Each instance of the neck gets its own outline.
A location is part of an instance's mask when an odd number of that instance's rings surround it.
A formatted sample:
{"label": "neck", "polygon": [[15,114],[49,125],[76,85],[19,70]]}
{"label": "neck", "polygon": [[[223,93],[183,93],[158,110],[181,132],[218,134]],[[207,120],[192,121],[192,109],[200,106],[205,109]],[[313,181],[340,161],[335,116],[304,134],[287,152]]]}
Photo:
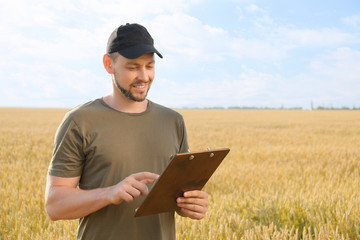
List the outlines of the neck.
{"label": "neck", "polygon": [[103,98],[104,102],[110,106],[111,107],[119,111],[129,113],[141,113],[146,111],[148,103],[148,101],[146,98],[144,101],[140,102],[133,101],[129,99],[122,95],[119,96],[115,94],[111,94],[104,97]]}

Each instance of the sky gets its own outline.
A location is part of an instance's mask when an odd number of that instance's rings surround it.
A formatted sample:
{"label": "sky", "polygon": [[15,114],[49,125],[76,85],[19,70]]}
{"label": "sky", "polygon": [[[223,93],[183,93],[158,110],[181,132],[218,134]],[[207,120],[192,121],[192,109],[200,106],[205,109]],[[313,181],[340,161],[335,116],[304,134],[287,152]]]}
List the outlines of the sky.
{"label": "sky", "polygon": [[360,107],[360,0],[304,0],[300,1],[278,0],[151,0],[107,0],[64,0],[60,1],[38,0],[0,0],[0,107],[63,107],[70,108],[106,95],[112,91],[111,78],[104,68],[102,62],[108,37],[115,28],[126,23],[138,23],[144,25],[155,40],[155,47],[164,55],[163,59],[156,57],[156,76],[148,95],[150,100],[172,108],[245,107],[299,107],[306,109],[319,106],[328,107]]}

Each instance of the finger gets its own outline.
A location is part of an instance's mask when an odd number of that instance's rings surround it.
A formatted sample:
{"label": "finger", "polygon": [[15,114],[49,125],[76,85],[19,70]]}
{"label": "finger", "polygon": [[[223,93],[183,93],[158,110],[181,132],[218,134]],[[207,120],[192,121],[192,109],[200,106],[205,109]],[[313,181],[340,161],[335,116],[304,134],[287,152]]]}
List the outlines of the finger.
{"label": "finger", "polygon": [[124,193],[123,193],[121,197],[124,201],[128,202],[128,203],[133,201],[134,199],[134,197],[130,194],[126,192]]}
{"label": "finger", "polygon": [[136,198],[143,194],[147,194],[148,192],[148,190],[146,184],[144,190],[140,190],[128,184],[124,184],[121,189],[120,188],[117,192],[117,196],[113,202],[114,204],[118,204],[123,200],[127,202],[131,202]]}
{"label": "finger", "polygon": [[193,197],[194,198],[201,198],[206,199],[208,198],[208,194],[206,192],[198,190],[191,190],[193,191],[188,191],[183,194],[184,197],[187,198]]}
{"label": "finger", "polygon": [[205,213],[207,209],[205,206],[194,204],[183,203],[179,203],[176,205],[182,209],[185,209],[192,212],[201,213]]}
{"label": "finger", "polygon": [[141,180],[140,182],[146,184],[147,184],[151,183],[155,181],[154,179],[143,179],[145,180]]}
{"label": "finger", "polygon": [[205,211],[204,213],[200,212],[196,212],[189,210],[185,208],[181,208],[180,210],[181,212],[181,216],[190,217],[188,218],[199,220],[205,217]]}
{"label": "finger", "polygon": [[177,203],[192,204],[201,206],[207,208],[208,204],[208,194],[205,192],[195,190],[197,191],[189,191],[184,193],[184,197],[181,197],[177,198]]}
{"label": "finger", "polygon": [[208,201],[207,199],[197,198],[188,198],[181,197],[177,198],[177,203],[188,204],[198,205],[200,206],[207,207],[208,205]]}
{"label": "finger", "polygon": [[159,176],[159,175],[154,173],[148,172],[141,172],[137,173],[130,175],[135,178],[137,180],[142,182],[143,183],[147,184],[152,182],[156,180]]}
{"label": "finger", "polygon": [[142,193],[143,192],[147,190],[140,190],[132,186],[128,186],[125,188],[125,192],[130,195],[133,199],[139,197]]}
{"label": "finger", "polygon": [[124,187],[127,192],[135,194],[132,196],[136,197],[140,195],[146,195],[148,192],[148,187],[143,183],[130,176],[129,177],[125,179],[125,185]]}

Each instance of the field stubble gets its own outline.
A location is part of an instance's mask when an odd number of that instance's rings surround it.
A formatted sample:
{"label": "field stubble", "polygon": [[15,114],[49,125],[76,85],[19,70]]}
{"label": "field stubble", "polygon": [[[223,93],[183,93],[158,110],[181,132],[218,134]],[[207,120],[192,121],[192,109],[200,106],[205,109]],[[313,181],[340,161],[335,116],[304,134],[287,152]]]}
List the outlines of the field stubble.
{"label": "field stubble", "polygon": [[[360,239],[360,111],[302,111],[248,110],[178,110],[185,117],[191,150],[196,151],[203,150],[209,147],[213,149],[225,147],[231,148],[230,153],[204,188],[209,194],[210,204],[208,212],[204,220],[196,221],[176,216],[177,239]],[[78,221],[62,221],[52,222],[47,218],[44,208],[44,193],[46,173],[52,151],[54,133],[66,110],[62,109],[20,109],[2,108],[0,112],[0,196],[1,202],[0,239],[74,239]]]}

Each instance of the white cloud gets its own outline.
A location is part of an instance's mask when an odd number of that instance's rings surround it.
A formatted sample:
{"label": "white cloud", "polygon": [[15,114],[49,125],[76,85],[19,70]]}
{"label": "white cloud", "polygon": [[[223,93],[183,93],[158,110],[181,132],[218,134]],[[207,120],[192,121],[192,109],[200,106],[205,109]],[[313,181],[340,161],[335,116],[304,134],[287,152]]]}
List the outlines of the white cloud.
{"label": "white cloud", "polygon": [[203,23],[196,18],[183,14],[176,14],[172,15],[164,15],[158,16],[151,21],[148,21],[148,28],[152,35],[154,36],[156,45],[165,52],[170,55],[175,55],[179,57],[183,56],[187,58],[191,61],[192,58],[196,58],[196,61],[207,60],[221,59],[223,54],[220,53],[225,51],[224,41],[227,37],[227,32],[223,29],[210,26]]}
{"label": "white cloud", "polygon": [[263,99],[263,104],[265,107],[267,101],[265,96],[261,96],[269,85],[270,87],[272,83],[280,81],[277,76],[273,76],[269,74],[258,72],[252,69],[248,69],[243,66],[242,73],[237,74],[229,79],[211,79],[205,78],[188,82],[182,82],[174,81],[164,78],[157,78],[154,83],[149,95],[150,98],[157,102],[173,107],[191,107],[198,106],[203,107],[226,106],[249,106],[253,104],[255,99],[259,97]]}
{"label": "white cloud", "polygon": [[42,1],[37,1],[35,0],[30,2],[25,0],[15,0],[13,1],[2,1],[1,6],[0,14],[1,24],[2,27],[7,26],[11,27],[14,31],[16,27],[42,26],[50,26],[55,23],[58,18],[56,14],[52,11],[51,11],[42,4]]}
{"label": "white cloud", "polygon": [[343,47],[327,53],[322,55],[319,59],[314,60],[311,65],[312,69],[315,73],[320,74],[326,76],[326,79],[338,81],[339,86],[344,83],[349,83],[354,84],[360,88],[360,51],[352,49],[347,47]]}
{"label": "white cloud", "polygon": [[172,58],[172,55],[176,55],[176,59],[186,56],[186,62],[194,60],[197,61],[223,61],[229,57],[239,59],[246,57],[257,59],[272,58],[278,59],[286,56],[286,51],[291,47],[286,45],[280,35],[270,35],[264,38],[246,38],[246,36],[231,36],[231,33],[224,29],[210,26],[191,16],[183,14],[176,14],[172,15],[164,15],[158,16],[153,20],[148,22],[149,29],[155,39],[155,44],[166,53]]}
{"label": "white cloud", "polygon": [[1,34],[0,41],[7,55],[20,56],[24,54],[38,58],[47,58],[51,57],[54,60],[63,60],[70,59],[74,60],[89,59],[92,57],[104,54],[107,39],[113,29],[119,25],[128,22],[146,22],[146,19],[153,14],[154,16],[163,13],[170,13],[181,12],[187,9],[193,4],[199,4],[202,0],[194,0],[190,1],[180,0],[174,0],[170,4],[164,0],[147,1],[143,0],[136,0],[131,2],[131,4],[127,1],[107,1],[91,0],[73,1],[67,0],[54,2],[50,1],[35,0],[30,2],[25,0],[15,0],[2,4],[1,13],[0,31],[7,34]]}
{"label": "white cloud", "polygon": [[227,53],[228,51],[228,56],[239,58],[244,58],[244,57],[256,59],[262,61],[266,59],[272,59],[276,61],[280,59],[283,59],[288,56],[289,51],[296,49],[304,49],[304,51],[309,48],[314,48],[333,47],[360,42],[355,36],[336,29],[318,29],[320,30],[305,29],[272,28],[267,30],[263,29],[261,36],[256,36],[252,38],[248,38],[242,36],[236,37],[226,37],[221,41],[226,42],[225,46],[228,46]]}
{"label": "white cloud", "polygon": [[278,74],[272,74],[260,72],[254,69],[250,69],[245,66],[239,67],[239,74],[229,76],[221,79],[211,78],[193,79],[193,81],[187,82],[172,81],[167,78],[157,78],[150,93],[150,98],[157,102],[173,107],[191,107],[198,106],[202,107],[227,106],[238,106],[299,107],[310,108],[311,100],[317,106],[337,107],[348,106],[352,107],[351,102],[357,107],[356,103],[360,101],[360,96],[356,89],[360,89],[360,51],[348,48],[339,48],[334,51],[329,52],[320,56],[309,64],[310,69],[306,72],[295,75],[290,78],[286,78]]}
{"label": "white cloud", "polygon": [[[177,58],[186,56],[190,62],[194,57],[198,61],[222,61],[230,57],[238,59],[248,58],[264,60],[265,59],[274,59],[276,60],[285,58],[290,50],[294,49],[303,48],[338,46],[354,43],[358,41],[354,36],[336,29],[318,29],[272,28],[262,29],[262,35],[250,38],[246,35],[232,36],[229,31],[221,28],[215,28],[204,23],[194,17],[184,14],[176,14],[172,15],[162,15],[158,16],[153,20],[147,22],[151,33],[155,36],[156,45],[166,53],[165,55],[171,59],[174,54]],[[257,8],[256,5],[251,5],[254,12]]]}
{"label": "white cloud", "polygon": [[278,29],[279,33],[284,35],[290,41],[298,45],[307,47],[330,46],[338,45],[343,44],[354,43],[359,41],[352,35],[341,31],[337,29],[329,29],[325,28],[327,29],[322,29],[318,30],[314,29]]}
{"label": "white cloud", "polygon": [[360,89],[360,51],[348,48],[338,48],[338,49],[331,51],[312,60],[309,66],[309,70],[295,77],[294,80],[300,83],[299,88],[300,93],[308,99],[314,101],[315,106],[324,106],[328,107],[333,106],[340,107],[345,106],[352,107],[352,105],[358,106],[360,100],[360,96],[357,90]]}
{"label": "white cloud", "polygon": [[[55,4],[57,10],[68,9],[66,10],[76,11],[83,14],[97,13],[97,15],[101,15],[105,14],[122,16],[122,18],[133,18],[137,16],[142,16],[142,18],[149,15],[154,15],[166,13],[173,13],[182,12],[187,9],[192,5],[201,3],[204,0],[192,0],[188,1],[184,0],[174,0],[170,3],[166,0],[155,0],[151,1],[141,0],[132,0],[131,2],[123,0],[87,0],[73,1],[67,0],[67,2],[63,2]],[[68,8],[69,5],[75,7]],[[54,4],[50,3],[49,6],[51,6]]]}
{"label": "white cloud", "polygon": [[50,106],[48,105],[57,99],[63,99],[63,103],[59,102],[57,106],[70,106],[65,104],[72,98],[82,99],[82,102],[105,94],[110,91],[111,79],[104,76],[94,76],[92,72],[88,69],[71,69],[62,65],[50,62],[30,64],[11,62],[1,66],[7,69],[20,69],[20,71],[13,71],[8,73],[6,81],[2,81],[2,87],[0,90],[1,95],[8,97],[0,99],[0,105],[13,106],[29,106],[29,104]]}
{"label": "white cloud", "polygon": [[[273,24],[273,20],[272,19],[269,15],[267,11],[257,5],[252,3],[246,6],[245,7],[246,12],[249,14],[247,18],[253,23],[255,27],[261,27],[265,24],[266,25],[271,25]],[[238,6],[237,13],[240,14],[240,19],[244,19],[245,15],[243,15],[241,10]]]}
{"label": "white cloud", "polygon": [[249,58],[264,60],[265,59],[278,59],[282,58],[286,56],[286,52],[288,49],[286,45],[280,44],[283,42],[277,42],[277,40],[271,39],[268,40],[264,39],[253,39],[239,38],[235,38],[231,40],[230,49],[228,49],[229,55],[238,58],[248,57]]}
{"label": "white cloud", "polygon": [[355,15],[353,16],[349,16],[342,19],[343,22],[350,25],[354,27],[356,27],[360,25],[360,15]]}
{"label": "white cloud", "polygon": [[252,4],[248,5],[245,9],[249,12],[254,13],[258,12],[263,13],[265,13],[265,10],[261,9],[261,8],[254,4]]}

